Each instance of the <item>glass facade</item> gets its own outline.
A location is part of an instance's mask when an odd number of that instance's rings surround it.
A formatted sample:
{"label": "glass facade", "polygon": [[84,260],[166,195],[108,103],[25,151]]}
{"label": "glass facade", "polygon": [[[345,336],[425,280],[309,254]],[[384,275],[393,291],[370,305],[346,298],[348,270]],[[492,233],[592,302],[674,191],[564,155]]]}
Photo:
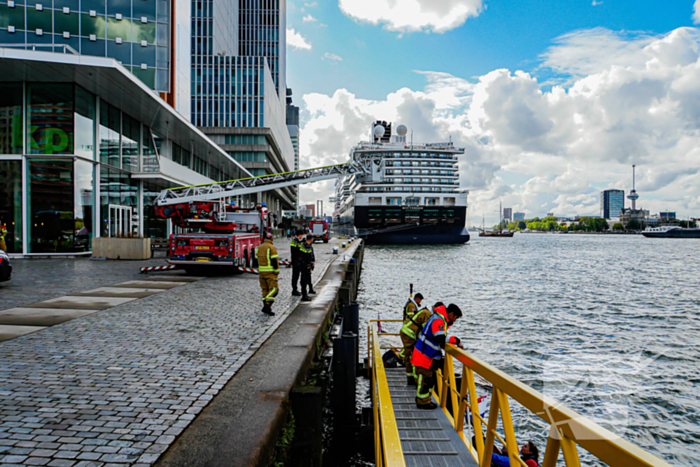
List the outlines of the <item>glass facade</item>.
{"label": "glass facade", "polygon": [[0,224],[4,224],[7,230],[5,237],[5,241],[8,253],[22,253],[22,160],[0,160]]}
{"label": "glass facade", "polygon": [[4,84],[0,86],[0,154],[21,154],[23,147],[23,84]]}
{"label": "glass facade", "polygon": [[28,222],[29,253],[65,253],[90,251],[92,238],[94,182],[92,164],[80,160],[53,158],[29,158],[28,163],[28,194],[27,199],[30,222]]}
{"label": "glass facade", "polygon": [[41,0],[37,3],[27,4],[22,0],[15,1],[12,6],[5,0],[0,3],[0,43],[23,44],[41,44],[70,47],[80,54],[114,58],[131,71],[152,89],[169,93],[169,32],[170,10],[168,0],[108,0],[99,2],[94,0]]}
{"label": "glass facade", "polygon": [[[223,155],[213,158],[186,150],[152,131],[140,121],[75,84],[38,83],[0,84],[0,151],[0,221],[8,230],[5,241],[9,254],[63,254],[90,253],[94,236],[132,236],[141,234],[162,238],[167,236],[167,221],[155,218],[152,203],[158,192],[176,183],[156,174],[151,181],[140,182],[133,177],[133,173],[160,172],[160,153],[201,174],[219,181],[237,179],[247,175],[242,167]],[[142,182],[144,192],[142,218],[139,217],[139,187]]]}
{"label": "glass facade", "polygon": [[192,95],[192,122],[198,126],[211,127],[264,127],[264,103],[265,57],[209,57],[208,62],[193,64]]}
{"label": "glass facade", "polygon": [[281,27],[281,20],[283,21],[286,14],[283,0],[238,0],[239,6],[239,56],[257,56],[266,57],[269,65],[273,81],[278,91],[278,95],[282,100],[286,94],[286,86],[284,76],[284,53],[284,39],[279,36],[287,29]]}

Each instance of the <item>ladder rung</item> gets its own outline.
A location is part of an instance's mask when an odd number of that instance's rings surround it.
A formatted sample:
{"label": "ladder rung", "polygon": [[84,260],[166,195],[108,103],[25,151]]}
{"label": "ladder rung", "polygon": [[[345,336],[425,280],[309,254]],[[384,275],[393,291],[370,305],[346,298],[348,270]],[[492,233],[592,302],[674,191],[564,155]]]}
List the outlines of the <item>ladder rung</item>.
{"label": "ladder rung", "polygon": [[403,451],[404,455],[431,455],[435,456],[436,455],[455,456],[460,455],[458,454],[460,453],[451,451],[447,452],[431,451]]}
{"label": "ladder rung", "polygon": [[404,442],[414,442],[418,441],[435,442],[449,442],[452,440],[448,438],[431,438],[433,439],[427,438],[402,438],[401,441]]}

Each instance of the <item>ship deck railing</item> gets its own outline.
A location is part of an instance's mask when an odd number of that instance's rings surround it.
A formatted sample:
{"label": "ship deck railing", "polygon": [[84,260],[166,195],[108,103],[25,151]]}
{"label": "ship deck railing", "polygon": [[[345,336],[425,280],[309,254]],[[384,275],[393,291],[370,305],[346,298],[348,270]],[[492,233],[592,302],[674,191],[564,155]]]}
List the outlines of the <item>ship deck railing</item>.
{"label": "ship deck railing", "polygon": [[[401,320],[370,320],[368,328],[368,358],[374,423],[375,459],[377,467],[397,467],[427,465],[473,466],[490,467],[495,440],[506,446],[511,466],[527,467],[519,455],[519,448],[510,406],[512,400],[520,404],[531,416],[538,417],[550,426],[543,457],[540,461],[540,467],[555,467],[561,456],[567,467],[577,467],[581,465],[579,450],[583,449],[607,465],[630,467],[671,467],[668,463],[604,428],[553,399],[537,391],[469,353],[450,344],[446,344],[443,370],[437,370],[436,385],[431,395],[439,407],[432,411],[415,409],[415,387],[406,386],[405,368],[389,369],[384,367],[382,356],[387,349],[402,349],[395,344],[397,332],[378,332],[378,324],[401,323]],[[492,385],[488,415],[485,419],[480,413],[476,382],[478,377]],[[455,368],[461,366],[462,372],[461,385],[457,384]],[[474,421],[465,425],[465,419]],[[476,442],[472,446],[472,434]],[[385,342],[392,337],[394,342]],[[500,425],[502,433],[497,432]]]}

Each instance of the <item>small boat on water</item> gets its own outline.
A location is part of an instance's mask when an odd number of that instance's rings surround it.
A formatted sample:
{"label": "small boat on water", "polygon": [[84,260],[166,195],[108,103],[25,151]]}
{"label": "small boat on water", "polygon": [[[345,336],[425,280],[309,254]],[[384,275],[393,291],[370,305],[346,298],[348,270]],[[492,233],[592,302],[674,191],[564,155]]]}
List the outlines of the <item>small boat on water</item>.
{"label": "small boat on water", "polygon": [[502,208],[502,204],[500,202],[499,205],[500,219],[498,228],[490,231],[485,230],[485,220],[482,220],[482,229],[480,229],[479,234],[480,237],[513,237],[514,231],[503,230]]}
{"label": "small boat on water", "polygon": [[684,228],[677,226],[662,226],[658,227],[648,227],[643,231],[641,232],[643,236],[653,238],[700,238],[700,228]]}

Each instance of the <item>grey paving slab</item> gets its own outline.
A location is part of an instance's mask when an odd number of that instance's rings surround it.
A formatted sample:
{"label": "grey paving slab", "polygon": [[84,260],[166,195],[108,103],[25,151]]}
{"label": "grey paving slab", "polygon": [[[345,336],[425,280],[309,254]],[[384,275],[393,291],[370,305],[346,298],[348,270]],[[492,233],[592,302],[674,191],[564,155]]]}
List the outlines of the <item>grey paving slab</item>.
{"label": "grey paving slab", "polygon": [[29,308],[54,308],[77,309],[102,310],[126,303],[135,300],[134,298],[106,297],[71,296],[60,297],[26,305]]}
{"label": "grey paving slab", "polygon": [[51,326],[89,314],[96,312],[96,310],[76,309],[31,308],[20,307],[0,311],[0,325],[14,325],[37,326]]}
{"label": "grey paving slab", "polygon": [[141,281],[176,282],[194,282],[206,278],[203,276],[188,276],[180,275],[176,276],[164,275],[161,273],[153,272],[148,275],[143,275],[138,279]]}
{"label": "grey paving slab", "polygon": [[[281,268],[280,294],[273,308],[278,316],[269,317],[261,313],[262,303],[258,277],[254,275],[220,276],[181,285],[171,282],[174,288],[7,341],[0,344],[0,434],[12,432],[7,445],[15,449],[28,449],[26,456],[51,459],[47,465],[76,465],[80,462],[109,462],[101,457],[109,455],[110,462],[150,465],[155,461],[284,321],[299,300],[291,295],[291,269]],[[313,274],[315,282],[321,277],[330,261],[339,257],[330,254],[331,245],[316,244],[317,266]],[[75,293],[117,283],[120,279],[87,285],[70,293]],[[277,240],[280,255],[288,256],[289,242]],[[19,442],[37,443],[30,448],[14,447]],[[75,458],[66,458],[61,452],[80,453]],[[128,278],[149,285],[164,281],[144,281]],[[74,300],[91,297],[69,297]]]}
{"label": "grey paving slab", "polygon": [[83,292],[70,294],[73,296],[107,297],[119,297],[142,298],[161,292],[168,289],[140,288],[114,287],[101,287]]}
{"label": "grey paving slab", "polygon": [[[0,342],[2,342],[13,339],[17,337],[36,332],[46,328],[45,327],[37,326],[4,325],[0,325]],[[0,380],[0,384],[2,384],[2,380]]]}
{"label": "grey paving slab", "polygon": [[133,280],[134,281],[129,281],[112,285],[112,287],[125,288],[138,288],[161,289],[170,289],[184,285],[189,284],[186,282],[158,281],[153,280],[149,281]]}
{"label": "grey paving slab", "polygon": [[[0,309],[20,307],[32,303],[112,284],[144,277],[140,272],[140,268],[146,266],[156,266],[165,264],[163,257],[142,261],[117,261],[93,260],[86,258],[23,259],[13,259],[13,277],[11,281],[0,283]],[[180,272],[174,272],[170,275],[176,275]]]}

